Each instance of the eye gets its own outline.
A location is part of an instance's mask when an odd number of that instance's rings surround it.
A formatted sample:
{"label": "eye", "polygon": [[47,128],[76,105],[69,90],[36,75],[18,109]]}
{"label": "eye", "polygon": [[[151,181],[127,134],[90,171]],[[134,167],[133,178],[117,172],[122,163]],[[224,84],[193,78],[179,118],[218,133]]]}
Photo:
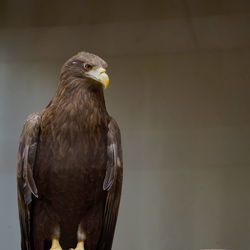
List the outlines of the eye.
{"label": "eye", "polygon": [[90,70],[94,67],[93,66],[87,63],[84,63],[84,69],[89,71]]}

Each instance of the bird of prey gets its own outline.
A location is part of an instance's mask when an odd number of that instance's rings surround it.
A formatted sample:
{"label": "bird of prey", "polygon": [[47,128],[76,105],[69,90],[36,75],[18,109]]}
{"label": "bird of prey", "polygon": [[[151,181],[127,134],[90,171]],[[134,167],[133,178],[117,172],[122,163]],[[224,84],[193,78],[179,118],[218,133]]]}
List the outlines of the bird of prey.
{"label": "bird of prey", "polygon": [[109,85],[109,79],[106,73],[107,63],[98,56],[85,52],[81,52],[71,58],[62,66],[59,84],[54,96],[42,113],[32,113],[25,122],[21,134],[18,154],[17,175],[18,203],[21,233],[21,250],[55,250],[68,249],[73,247],[77,250],[111,250],[120,200],[122,181],[122,154],[120,132],[118,125],[106,110],[103,90]]}

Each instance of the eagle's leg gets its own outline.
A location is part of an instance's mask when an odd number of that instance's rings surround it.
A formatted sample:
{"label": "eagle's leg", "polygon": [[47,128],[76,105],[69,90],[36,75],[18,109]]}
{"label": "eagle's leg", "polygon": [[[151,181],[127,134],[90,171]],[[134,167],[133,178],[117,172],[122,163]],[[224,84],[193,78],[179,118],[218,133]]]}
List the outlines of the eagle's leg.
{"label": "eagle's leg", "polygon": [[50,249],[51,250],[62,250],[61,246],[60,245],[59,240],[56,238],[52,238],[52,245]]}
{"label": "eagle's leg", "polygon": [[77,238],[78,242],[76,248],[74,249],[70,249],[73,250],[85,250],[84,246],[84,242],[86,238],[85,234],[82,227],[81,222],[78,227],[77,234]]}

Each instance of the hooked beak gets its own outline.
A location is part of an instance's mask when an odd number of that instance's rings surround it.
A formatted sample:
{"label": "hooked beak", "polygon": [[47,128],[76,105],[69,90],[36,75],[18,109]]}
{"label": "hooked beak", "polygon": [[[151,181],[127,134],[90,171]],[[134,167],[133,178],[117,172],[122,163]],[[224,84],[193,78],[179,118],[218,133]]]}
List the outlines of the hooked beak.
{"label": "hooked beak", "polygon": [[91,78],[99,82],[103,85],[104,89],[106,89],[108,87],[109,83],[109,78],[107,74],[106,73],[106,69],[105,69],[101,67],[93,69],[92,69],[85,74],[90,78]]}

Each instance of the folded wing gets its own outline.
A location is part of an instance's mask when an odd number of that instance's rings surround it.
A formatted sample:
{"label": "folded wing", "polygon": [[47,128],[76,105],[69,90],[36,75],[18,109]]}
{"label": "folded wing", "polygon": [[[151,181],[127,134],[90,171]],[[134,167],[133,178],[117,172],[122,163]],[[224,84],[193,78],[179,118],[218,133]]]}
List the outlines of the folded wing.
{"label": "folded wing", "polygon": [[120,202],[122,183],[123,168],[122,163],[122,158],[121,137],[119,128],[115,120],[111,119],[109,125],[107,149],[107,157],[108,155],[107,163],[107,167],[105,179],[103,185],[103,189],[107,191],[107,196],[105,206],[103,226],[102,234],[99,243],[98,250],[111,250],[114,234]]}
{"label": "folded wing", "polygon": [[18,152],[17,171],[17,180],[18,202],[19,212],[21,235],[21,244],[22,250],[31,250],[30,225],[30,212],[31,204],[33,196],[38,197],[38,192],[33,176],[33,170],[35,162],[36,156],[37,147],[39,139],[40,127],[40,115],[36,113],[32,113],[27,119],[24,124],[20,138],[19,148]]}

